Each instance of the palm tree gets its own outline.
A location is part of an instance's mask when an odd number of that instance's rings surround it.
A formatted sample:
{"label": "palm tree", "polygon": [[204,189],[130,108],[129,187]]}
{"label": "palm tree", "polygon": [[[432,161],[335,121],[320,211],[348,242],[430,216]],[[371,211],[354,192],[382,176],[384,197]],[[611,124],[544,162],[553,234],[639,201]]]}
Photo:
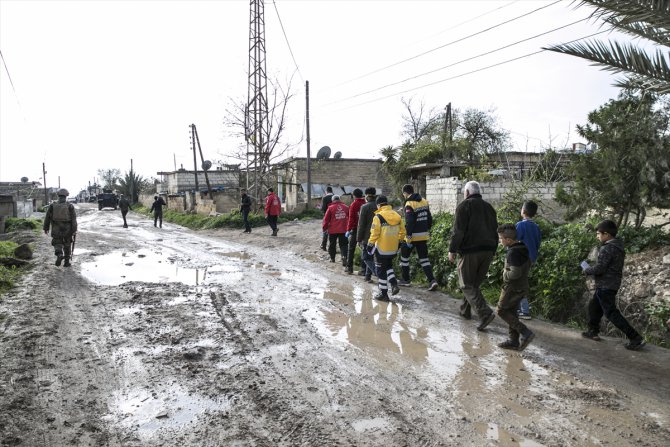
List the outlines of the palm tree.
{"label": "palm tree", "polygon": [[601,19],[613,29],[650,42],[653,48],[648,51],[633,43],[621,43],[614,41],[596,41],[567,43],[553,46],[545,49],[587,59],[609,71],[625,75],[615,82],[615,86],[655,92],[661,94],[670,94],[670,0],[580,0],[578,7],[585,6],[596,7],[591,17]]}

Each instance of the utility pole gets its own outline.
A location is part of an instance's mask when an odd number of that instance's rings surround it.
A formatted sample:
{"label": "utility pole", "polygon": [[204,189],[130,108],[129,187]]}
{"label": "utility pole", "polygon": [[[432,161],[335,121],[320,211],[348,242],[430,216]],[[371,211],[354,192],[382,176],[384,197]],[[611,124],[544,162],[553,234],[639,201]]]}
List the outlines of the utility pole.
{"label": "utility pole", "polygon": [[198,149],[201,159],[202,166],[207,186],[210,199],[214,199],[213,198],[211,187],[209,182],[207,170],[211,167],[211,163],[208,163],[209,166],[206,166],[204,158],[199,140],[199,136],[195,124],[192,124],[193,133],[195,137],[195,141],[197,142]]}
{"label": "utility pole", "polygon": [[312,190],[311,175],[311,166],[310,137],[310,130],[309,107],[309,81],[306,81],[306,132],[307,154],[306,166],[307,172],[307,204],[306,209],[310,209],[311,205],[311,194]]}
{"label": "utility pole", "polygon": [[443,135],[442,139],[443,145],[442,144],[443,153],[447,158],[451,158],[452,154],[446,154],[447,138],[448,134],[449,144],[451,145],[453,138],[452,113],[451,108],[451,103],[448,103],[445,109],[445,117],[444,124]]}
{"label": "utility pole", "polygon": [[45,202],[45,206],[48,205],[48,196],[47,189],[45,164],[43,161],[43,174],[44,186]]}
{"label": "utility pole", "polygon": [[61,187],[60,176],[58,176],[58,189],[62,188]]}
{"label": "utility pole", "polygon": [[129,187],[130,191],[130,204],[134,203],[134,184],[133,163],[133,159],[130,159],[130,183]]}
{"label": "utility pole", "polygon": [[194,205],[197,204],[197,197],[199,193],[198,179],[197,158],[196,153],[195,130],[195,124],[190,124],[191,132],[191,137],[193,153],[194,164],[195,178],[195,186]]}

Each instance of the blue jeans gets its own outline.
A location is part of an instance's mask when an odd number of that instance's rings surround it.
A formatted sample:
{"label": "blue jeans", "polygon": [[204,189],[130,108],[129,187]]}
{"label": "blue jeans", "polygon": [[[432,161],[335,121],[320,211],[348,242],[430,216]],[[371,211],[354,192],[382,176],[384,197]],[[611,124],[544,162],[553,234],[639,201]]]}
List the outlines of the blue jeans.
{"label": "blue jeans", "polygon": [[368,278],[372,275],[377,276],[373,255],[370,255],[364,246],[361,251],[361,265],[365,270],[365,277]]}
{"label": "blue jeans", "polygon": [[519,312],[522,314],[530,314],[529,307],[529,303],[528,298],[524,297],[525,298],[522,298],[519,304]]}

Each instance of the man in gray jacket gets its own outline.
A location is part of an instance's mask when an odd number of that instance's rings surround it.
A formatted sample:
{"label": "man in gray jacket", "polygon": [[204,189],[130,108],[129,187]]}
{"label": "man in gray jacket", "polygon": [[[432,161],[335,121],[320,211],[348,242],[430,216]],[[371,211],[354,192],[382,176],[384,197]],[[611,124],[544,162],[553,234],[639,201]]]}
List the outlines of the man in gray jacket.
{"label": "man in gray jacket", "polygon": [[371,276],[376,274],[374,261],[374,257],[367,252],[366,246],[370,236],[371,227],[374,214],[377,209],[376,201],[376,188],[370,187],[365,189],[366,203],[360,209],[359,217],[356,235],[356,240],[361,250],[361,268],[359,275],[365,277],[366,282],[371,282]]}
{"label": "man in gray jacket", "polygon": [[453,263],[456,259],[456,254],[460,255],[458,266],[459,285],[464,295],[460,313],[466,319],[471,319],[471,310],[473,306],[480,321],[477,329],[481,331],[494,319],[495,315],[483,296],[480,287],[487,274],[498,244],[497,224],[497,215],[495,209],[482,198],[480,184],[475,181],[469,181],[463,186],[464,199],[457,207],[455,214],[449,250],[449,261]]}

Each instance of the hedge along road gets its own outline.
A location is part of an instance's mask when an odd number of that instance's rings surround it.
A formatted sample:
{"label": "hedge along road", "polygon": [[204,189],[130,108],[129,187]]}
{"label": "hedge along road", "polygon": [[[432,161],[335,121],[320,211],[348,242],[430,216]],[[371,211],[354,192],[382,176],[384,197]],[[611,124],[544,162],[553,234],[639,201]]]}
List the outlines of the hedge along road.
{"label": "hedge along road", "polygon": [[78,205],[80,230],[72,269],[56,268],[48,237],[42,236],[36,245],[35,267],[0,303],[0,445],[57,446],[65,445],[122,446],[324,446],[345,445],[386,446],[488,445],[521,446],[670,445],[670,354],[652,345],[637,353],[624,350],[620,340],[608,339],[600,343],[580,339],[579,332],[534,320],[528,323],[539,336],[523,354],[495,347],[508,333],[497,318],[485,333],[476,332],[474,322],[458,318],[457,301],[442,293],[430,293],[415,287],[404,289],[393,304],[371,300],[375,286],[348,275],[319,250],[320,222],[296,222],[280,225],[279,236],[272,239],[265,227],[245,236],[238,230],[195,232],[165,222],[158,230],[148,218],[130,213],[128,229],[122,228],[120,212]]}

